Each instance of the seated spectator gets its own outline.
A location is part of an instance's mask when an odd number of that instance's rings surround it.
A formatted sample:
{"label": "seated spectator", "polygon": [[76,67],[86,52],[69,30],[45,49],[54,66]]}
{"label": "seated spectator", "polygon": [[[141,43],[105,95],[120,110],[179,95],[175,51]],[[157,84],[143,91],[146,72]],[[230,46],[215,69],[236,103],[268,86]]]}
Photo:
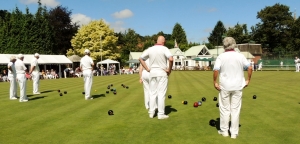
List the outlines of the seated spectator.
{"label": "seated spectator", "polygon": [[57,79],[58,77],[58,76],[55,70],[54,71],[52,68],[51,73],[53,79]]}
{"label": "seated spectator", "polygon": [[48,70],[46,70],[46,78],[48,79],[52,79],[53,78],[50,71]]}
{"label": "seated spectator", "polygon": [[46,79],[46,74],[44,70],[42,70],[41,75],[42,75],[42,79]]}
{"label": "seated spectator", "polygon": [[82,75],[82,73],[79,67],[78,66],[75,70],[75,74],[77,77],[81,77]]}
{"label": "seated spectator", "polygon": [[8,78],[7,77],[8,75],[5,69],[4,69],[2,73],[2,81],[4,82],[8,82]]}

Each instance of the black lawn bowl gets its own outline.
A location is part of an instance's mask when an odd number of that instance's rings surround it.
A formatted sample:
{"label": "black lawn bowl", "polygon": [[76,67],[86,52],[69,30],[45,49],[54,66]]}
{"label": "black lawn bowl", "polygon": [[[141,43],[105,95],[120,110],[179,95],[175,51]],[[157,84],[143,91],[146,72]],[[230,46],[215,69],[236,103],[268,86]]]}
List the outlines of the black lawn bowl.
{"label": "black lawn bowl", "polygon": [[117,93],[116,91],[113,92],[115,96]]}
{"label": "black lawn bowl", "polygon": [[114,115],[113,111],[111,110],[109,110],[108,113],[108,115]]}
{"label": "black lawn bowl", "polygon": [[126,89],[129,89],[128,85],[127,87],[126,85]]}
{"label": "black lawn bowl", "polygon": [[216,125],[216,121],[212,119],[209,121],[209,125],[215,127]]}
{"label": "black lawn bowl", "polygon": [[206,100],[205,96],[204,98],[203,96],[202,101],[205,102]]}
{"label": "black lawn bowl", "polygon": [[110,91],[106,91],[107,95],[109,92]]}
{"label": "black lawn bowl", "polygon": [[112,86],[113,86],[113,84],[109,85]]}
{"label": "black lawn bowl", "polygon": [[216,107],[219,107],[219,104],[217,102]]}
{"label": "black lawn bowl", "polygon": [[60,92],[60,90],[57,91]]}
{"label": "black lawn bowl", "polygon": [[82,92],[82,94],[85,94],[85,92]]}
{"label": "black lawn bowl", "polygon": [[212,100],[217,101],[217,97],[213,97],[215,98]]}
{"label": "black lawn bowl", "polygon": [[173,97],[170,95],[168,95],[168,98],[171,99]]}
{"label": "black lawn bowl", "polygon": [[114,91],[112,88],[111,91]]}
{"label": "black lawn bowl", "polygon": [[184,101],[183,104],[187,105],[189,103],[186,101]]}
{"label": "black lawn bowl", "polygon": [[67,91],[64,91],[64,94],[67,94]]}
{"label": "black lawn bowl", "polygon": [[108,86],[107,89],[110,89],[110,86]]}
{"label": "black lawn bowl", "polygon": [[61,94],[60,92],[60,96],[63,96],[62,92]]}
{"label": "black lawn bowl", "polygon": [[123,86],[123,84],[120,85]]}
{"label": "black lawn bowl", "polygon": [[256,99],[258,97],[255,95],[253,95],[253,99]]}

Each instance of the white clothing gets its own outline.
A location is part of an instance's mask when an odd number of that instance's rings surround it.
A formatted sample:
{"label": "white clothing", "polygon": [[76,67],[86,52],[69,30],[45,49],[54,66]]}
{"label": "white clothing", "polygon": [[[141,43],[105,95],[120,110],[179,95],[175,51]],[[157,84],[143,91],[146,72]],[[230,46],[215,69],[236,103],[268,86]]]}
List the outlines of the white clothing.
{"label": "white clothing", "polygon": [[34,58],[31,63],[31,67],[35,66],[33,67],[35,67],[32,72],[33,88],[33,92],[34,94],[39,92],[39,81],[40,77],[39,70],[40,72],[38,64],[38,59],[36,58]]}
{"label": "white clothing", "polygon": [[150,101],[149,105],[150,105],[149,111],[148,111],[151,116],[155,113],[156,104],[157,104],[158,112],[158,117],[164,116],[165,114],[165,96],[167,89],[168,81],[168,77],[166,71],[164,71],[168,69],[167,62],[168,58],[173,56],[172,55],[167,47],[160,45],[156,45],[149,48],[145,51],[143,53],[140,57],[144,60],[149,59],[150,79]]}
{"label": "white clothing", "polygon": [[149,114],[154,114],[155,112],[156,105],[157,103],[158,112],[157,116],[159,117],[165,114],[165,95],[167,90],[168,80],[168,76],[163,76],[159,77],[150,77],[150,103]]}
{"label": "white clothing", "polygon": [[231,115],[231,122],[230,131],[231,135],[236,134],[238,134],[239,130],[239,120],[240,112],[242,104],[242,90],[234,91],[229,91],[221,90],[219,94],[219,101],[220,119],[220,129],[225,132],[227,132],[229,129],[228,123]]}
{"label": "white clothing", "polygon": [[84,85],[85,97],[86,99],[91,97],[90,95],[93,79],[93,75],[92,70],[85,70],[83,71]]}
{"label": "white clothing", "polygon": [[22,60],[18,59],[17,59],[15,63],[15,67],[17,75],[17,82],[19,83],[20,91],[20,97],[19,101],[22,102],[23,100],[27,100],[28,99],[26,93],[26,79],[27,81],[25,74],[25,70],[27,69]]}
{"label": "white clothing", "polygon": [[24,100],[28,100],[26,93],[26,84],[27,80],[26,79],[25,74],[17,74],[17,80],[19,84],[20,90],[20,97],[19,101],[22,102]]}
{"label": "white clothing", "polygon": [[239,130],[239,118],[241,106],[242,94],[242,89],[244,88],[245,84],[244,72],[244,68],[249,68],[250,64],[245,57],[241,54],[237,52],[233,51],[229,51],[223,53],[218,56],[214,66],[214,70],[218,70],[220,74],[219,79],[219,84],[221,89],[219,93],[219,99],[220,121],[220,129],[225,132],[227,132],[229,128],[228,123],[231,115],[231,126],[230,130],[232,135],[237,135]]}
{"label": "white clothing", "polygon": [[167,73],[164,71],[168,69],[167,62],[168,58],[171,57],[172,57],[172,55],[168,48],[164,46],[160,45],[156,45],[154,46],[153,46],[144,51],[142,55],[141,56],[142,59],[145,60],[149,58],[149,61],[150,77],[167,76]]}
{"label": "white clothing", "polygon": [[231,91],[236,90],[241,90],[244,88],[245,84],[244,71],[243,72],[244,67],[247,67],[248,68],[250,64],[245,57],[245,56],[237,52],[233,51],[228,51],[230,52],[225,52],[219,55],[216,60],[214,67],[214,70],[218,70],[219,71],[219,75],[220,85],[221,90]]}
{"label": "white clothing", "polygon": [[15,63],[16,74],[25,74],[25,70],[27,69],[22,60],[18,59],[17,59]]}
{"label": "white clothing", "polygon": [[32,71],[34,72],[38,72],[39,74],[40,70],[38,64],[38,60],[39,59],[35,58],[31,61],[31,67],[35,66],[34,70]]}
{"label": "white clothing", "polygon": [[254,71],[254,62],[252,60],[251,64],[252,68],[252,71]]}
{"label": "white clothing", "polygon": [[82,58],[81,58],[80,62],[80,66],[82,69],[82,71],[89,69],[91,70],[92,68],[92,64],[94,64],[93,60],[92,59],[92,58],[87,55],[86,55]]}
{"label": "white clothing", "polygon": [[300,66],[299,62],[299,58],[298,58],[294,60],[296,61],[295,62],[296,72],[299,72],[299,66]]}
{"label": "white clothing", "polygon": [[13,97],[17,97],[17,88],[16,73],[15,66],[13,62],[9,62],[11,63],[8,63],[8,67],[9,67],[13,70],[11,71],[8,69],[8,78],[10,82],[10,99],[15,98]]}
{"label": "white clothing", "polygon": [[[148,109],[151,107],[149,106],[150,100],[150,88],[149,90],[150,84],[150,76],[149,72],[148,72],[144,69],[143,68],[142,75],[143,86],[144,92],[144,101],[146,109]],[[145,62],[148,67],[149,67],[149,61],[148,58]],[[155,107],[157,108],[157,98],[156,101]]]}
{"label": "white clothing", "polygon": [[92,59],[87,55],[86,55],[81,59],[80,64],[81,69],[82,67],[83,72],[82,72],[84,80],[84,87],[85,95],[85,99],[89,99],[91,97],[90,95],[93,79],[92,65],[94,64]]}
{"label": "white clothing", "polygon": [[260,62],[259,65],[258,70],[262,70],[262,62]]}

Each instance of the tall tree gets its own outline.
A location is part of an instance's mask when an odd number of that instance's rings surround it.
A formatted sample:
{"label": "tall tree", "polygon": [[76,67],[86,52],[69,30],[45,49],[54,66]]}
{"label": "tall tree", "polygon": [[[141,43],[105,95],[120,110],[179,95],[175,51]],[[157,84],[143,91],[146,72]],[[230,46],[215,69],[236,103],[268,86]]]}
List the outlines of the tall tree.
{"label": "tall tree", "polygon": [[109,25],[105,23],[103,19],[95,21],[93,21],[88,24],[81,27],[80,27],[78,31],[72,39],[71,42],[73,48],[67,51],[67,55],[70,56],[74,54],[81,56],[85,55],[84,54],[84,49],[88,49],[92,52],[91,55],[92,59],[96,61],[101,61],[101,55],[103,59],[111,59],[116,60],[120,58],[120,48],[121,47],[117,46],[117,42],[118,38],[114,35],[114,33],[113,29],[110,29]]}
{"label": "tall tree", "polygon": [[182,50],[186,48],[188,44],[186,34],[184,30],[180,24],[178,23],[177,22],[173,28],[172,33],[172,39],[170,40],[176,40],[179,47]]}
{"label": "tall tree", "polygon": [[255,30],[253,34],[255,34],[253,36],[254,40],[263,45],[263,47],[268,47],[269,51],[272,52],[279,53],[282,51],[290,51],[291,49],[288,44],[290,40],[291,34],[291,27],[294,21],[291,13],[288,6],[277,3],[275,5],[266,7],[257,13],[257,18],[261,20],[253,29]]}
{"label": "tall tree", "polygon": [[247,25],[245,24],[237,24],[233,27],[228,29],[227,33],[226,34],[227,36],[234,37],[234,39],[237,41],[235,42],[239,44],[244,43],[248,43],[250,40],[249,33],[248,35]]}
{"label": "tall tree", "polygon": [[73,24],[71,20],[71,16],[72,12],[70,11],[65,7],[61,6],[57,6],[49,11],[49,21],[51,26],[52,26],[54,34],[54,47],[53,49],[55,54],[66,54],[67,50],[71,47],[71,42],[70,42],[73,36],[74,36],[78,29],[78,25],[75,23]]}
{"label": "tall tree", "polygon": [[220,21],[218,21],[209,37],[208,38],[209,43],[210,43],[215,46],[222,45],[222,38],[223,40],[222,36],[225,34],[226,34],[227,31],[225,27],[224,28],[224,24]]}

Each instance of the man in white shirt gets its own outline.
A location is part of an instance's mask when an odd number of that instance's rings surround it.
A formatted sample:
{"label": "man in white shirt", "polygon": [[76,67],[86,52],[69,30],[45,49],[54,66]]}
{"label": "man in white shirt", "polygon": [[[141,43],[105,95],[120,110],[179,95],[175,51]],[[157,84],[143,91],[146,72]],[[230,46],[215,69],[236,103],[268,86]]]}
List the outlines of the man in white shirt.
{"label": "man in white shirt", "polygon": [[17,98],[17,88],[16,73],[15,64],[16,60],[16,56],[11,56],[10,58],[10,62],[8,64],[8,77],[10,84],[10,100],[16,100]]}
{"label": "man in white shirt", "polygon": [[300,62],[298,57],[295,57],[294,63],[295,61],[296,72],[299,72],[299,62]]}
{"label": "man in white shirt", "polygon": [[[250,81],[252,73],[252,67],[245,57],[239,53],[234,51],[236,44],[235,40],[231,37],[227,37],[223,39],[223,44],[225,52],[219,55],[216,60],[213,71],[214,71],[213,76],[213,80],[214,86],[219,92],[219,99],[220,121],[220,129],[222,129],[217,132],[225,137],[229,136],[228,132],[229,128],[229,121],[231,116],[231,126],[230,128],[231,138],[235,139],[238,135],[239,129],[239,119],[242,102],[242,92],[243,88],[247,87]],[[245,82],[244,73],[244,68],[247,68],[248,72],[248,78]],[[217,81],[219,75],[219,84]]]}
{"label": "man in white shirt", "polygon": [[23,62],[24,58],[25,57],[21,54],[20,54],[16,57],[18,58],[15,63],[15,67],[17,76],[16,76],[18,84],[19,82],[20,92],[20,97],[19,101],[22,102],[27,102],[28,100],[26,93],[26,83],[25,70],[27,70],[27,69]]}
{"label": "man in white shirt", "polygon": [[81,57],[80,64],[80,68],[83,74],[84,82],[85,99],[85,100],[89,100],[93,99],[90,94],[92,85],[93,75],[93,71],[94,63],[91,57],[90,56],[90,51],[87,49],[84,51],[85,55],[82,59]]}
{"label": "man in white shirt", "polygon": [[31,66],[29,74],[32,75],[33,85],[33,94],[40,94],[39,89],[40,72],[40,70],[38,64],[39,54],[37,53],[35,53],[34,58],[31,63]]}
{"label": "man in white shirt", "polygon": [[[173,64],[173,59],[172,55],[167,47],[164,46],[165,40],[164,36],[159,36],[155,45],[149,48],[145,51],[143,53],[139,59],[142,65],[146,70],[146,71],[150,72],[150,89],[149,118],[153,118],[155,113],[155,109],[156,99],[157,99],[158,112],[157,117],[158,115],[158,119],[166,119],[170,116],[166,115],[165,114],[165,96],[167,89],[168,81],[168,77],[171,73],[172,68]],[[149,57],[149,67],[146,65],[145,60],[148,59]],[[167,66],[167,59],[169,62],[169,66]]]}

